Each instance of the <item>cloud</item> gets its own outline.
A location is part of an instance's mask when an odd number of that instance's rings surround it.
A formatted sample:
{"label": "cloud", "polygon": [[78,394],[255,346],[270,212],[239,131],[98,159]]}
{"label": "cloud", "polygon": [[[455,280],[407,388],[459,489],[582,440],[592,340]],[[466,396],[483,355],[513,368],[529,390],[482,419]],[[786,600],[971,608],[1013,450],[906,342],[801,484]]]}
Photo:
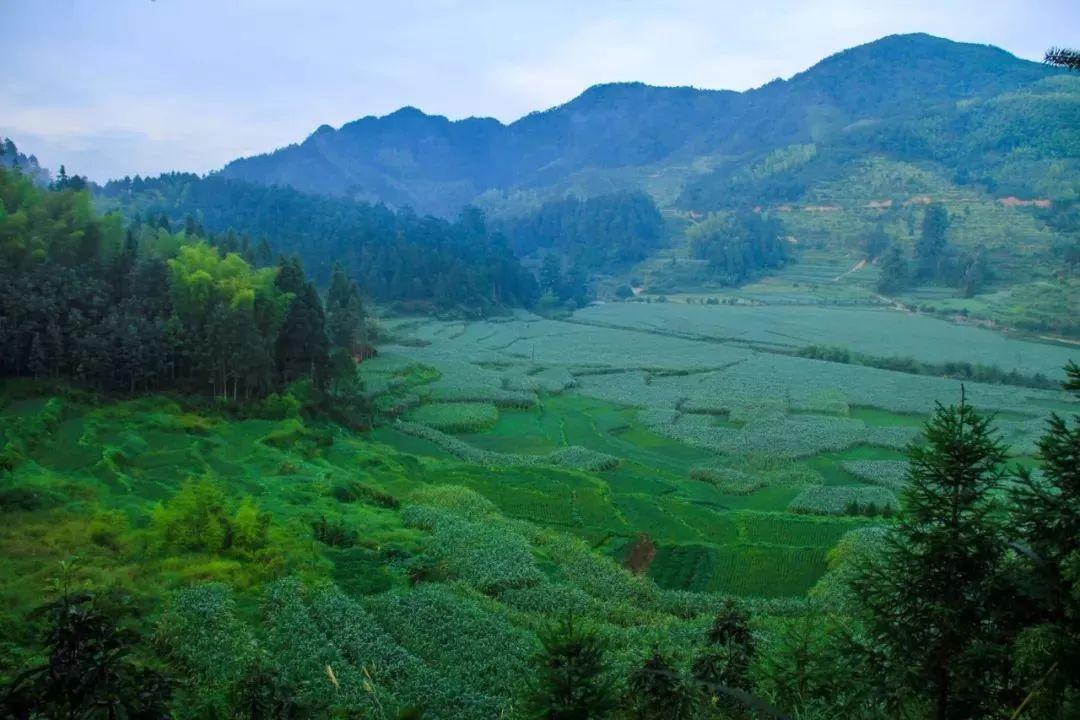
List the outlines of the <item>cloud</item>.
{"label": "cloud", "polygon": [[1063,0],[954,2],[907,0],[881,5],[852,0],[725,2],[710,0],[591,1],[399,0],[392,4],[318,0],[302,3],[285,0],[187,0],[183,2],[40,0],[5,5],[5,42],[0,47],[0,128],[52,168],[63,163],[96,179],[177,169],[204,172],[239,156],[267,151],[302,139],[320,124],[340,125],[361,116],[386,114],[405,104],[454,118],[485,114],[509,122],[529,112],[566,102],[593,83],[634,79],[655,84],[744,89],[799,72],[830,53],[892,33],[925,31],[961,40],[995,43],[1026,57],[1038,58],[1046,45],[1079,45],[1080,6]]}

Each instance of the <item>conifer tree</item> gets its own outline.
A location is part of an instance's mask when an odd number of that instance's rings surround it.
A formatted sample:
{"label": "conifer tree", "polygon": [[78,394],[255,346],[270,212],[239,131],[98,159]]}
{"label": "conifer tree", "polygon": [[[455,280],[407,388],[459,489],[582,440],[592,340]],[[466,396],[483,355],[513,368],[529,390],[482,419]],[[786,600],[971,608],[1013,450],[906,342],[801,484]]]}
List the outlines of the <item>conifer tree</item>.
{"label": "conifer tree", "polygon": [[607,717],[616,704],[614,687],[606,665],[606,642],[594,631],[584,629],[570,617],[541,635],[542,651],[534,658],[535,676],[523,703],[529,716],[541,720],[596,720]]}
{"label": "conifer tree", "polygon": [[983,717],[1000,703],[1000,695],[1007,682],[1007,647],[1002,642],[998,620],[999,580],[1005,545],[993,496],[1005,475],[1006,449],[993,434],[990,423],[962,398],[959,406],[939,407],[924,429],[926,444],[909,447],[909,479],[900,523],[891,531],[883,556],[867,560],[855,573],[851,587],[863,617],[869,643],[883,655],[881,684],[894,688],[896,698],[925,702],[930,716],[943,720]]}
{"label": "conifer tree", "polygon": [[[1068,420],[1055,413],[1051,416],[1046,433],[1038,442],[1041,474],[1020,468],[1016,484],[1010,490],[1013,524],[1023,566],[1021,583],[1029,616],[1017,643],[1018,662],[1028,693],[1025,701],[1039,717],[1056,718],[1077,717],[1080,713],[1080,681],[1075,670],[1080,666],[1080,414]],[[1067,368],[1066,389],[1080,395],[1080,366],[1071,362]]]}
{"label": "conifer tree", "polygon": [[947,244],[946,235],[949,223],[948,211],[940,203],[930,203],[926,208],[922,222],[920,234],[915,247],[916,273],[919,278],[928,279],[936,279],[939,274],[941,260]]}
{"label": "conifer tree", "polygon": [[628,680],[627,708],[629,716],[637,720],[688,720],[693,717],[698,706],[698,693],[695,685],[682,677],[671,660],[655,647],[653,652],[640,667],[633,671]]}

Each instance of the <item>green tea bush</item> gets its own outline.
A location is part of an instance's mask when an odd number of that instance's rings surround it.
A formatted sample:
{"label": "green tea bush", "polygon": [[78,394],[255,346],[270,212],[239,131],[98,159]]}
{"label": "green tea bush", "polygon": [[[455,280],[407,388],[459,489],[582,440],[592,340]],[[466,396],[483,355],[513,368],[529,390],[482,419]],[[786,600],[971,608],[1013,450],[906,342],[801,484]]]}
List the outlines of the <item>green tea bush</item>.
{"label": "green tea bush", "polygon": [[563,576],[569,582],[598,600],[615,603],[626,603],[642,609],[656,609],[658,602],[659,590],[648,577],[635,575],[624,568],[612,559],[592,552],[589,547],[579,540],[564,536],[553,537],[545,549],[548,555],[557,562]]}
{"label": "green tea bush", "polygon": [[467,433],[480,432],[494,426],[498,419],[498,408],[492,403],[432,403],[420,406],[408,413],[407,418],[410,422],[416,422],[443,432],[456,433]]}
{"label": "green tea bush", "polygon": [[854,599],[851,593],[850,582],[856,573],[856,567],[861,560],[872,557],[886,548],[888,528],[881,526],[869,526],[852,530],[842,537],[827,555],[828,570],[809,592],[809,596],[815,600],[839,609],[847,609]]}
{"label": "green tea bush", "polygon": [[468,520],[477,521],[498,514],[498,509],[491,501],[475,491],[465,487],[456,485],[425,485],[412,492],[411,499],[415,504],[446,509]]}
{"label": "green tea bush", "polygon": [[832,515],[864,515],[891,514],[899,510],[899,503],[895,495],[885,487],[863,486],[811,486],[806,488],[788,504],[788,511],[798,513]]}
{"label": "green tea bush", "polygon": [[274,683],[290,701],[293,711],[299,717],[331,716],[338,713],[346,713],[351,716],[375,714],[379,704],[375,690],[367,683],[362,671],[347,661],[332,641],[332,636],[322,633],[310,612],[301,583],[296,578],[287,578],[267,586],[263,606],[265,647],[273,662]]}

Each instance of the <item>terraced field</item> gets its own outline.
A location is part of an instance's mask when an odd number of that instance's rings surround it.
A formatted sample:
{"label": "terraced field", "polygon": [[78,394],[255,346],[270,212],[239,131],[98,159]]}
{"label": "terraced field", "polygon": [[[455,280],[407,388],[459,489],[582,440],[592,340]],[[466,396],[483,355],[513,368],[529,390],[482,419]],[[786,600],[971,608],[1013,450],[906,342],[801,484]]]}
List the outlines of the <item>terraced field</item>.
{"label": "terraced field", "polygon": [[[645,534],[656,550],[643,570],[665,589],[780,597],[803,596],[826,570],[825,553],[849,530],[888,521],[899,505],[904,483],[904,447],[919,440],[919,429],[936,402],[957,402],[961,387],[957,381],[793,357],[787,352],[816,342],[937,363],[961,358],[1022,372],[1057,376],[1070,355],[1067,348],[1011,339],[977,328],[960,328],[921,316],[880,309],[622,303],[590,307],[561,322],[525,314],[483,322],[394,321],[386,324],[394,339],[361,371],[384,387],[406,387],[414,405],[401,424],[375,432],[378,438],[405,451],[436,458],[451,454],[497,473],[469,475],[460,481],[493,502],[504,514],[572,532],[622,562]],[[968,384],[967,398],[983,410],[1000,413],[1003,436],[1028,463],[1045,414],[1072,406],[1065,394],[1012,386]],[[416,425],[426,415],[437,418],[452,435],[417,438]],[[446,415],[489,418],[498,405],[497,419],[474,428],[446,425]],[[408,386],[407,378],[426,374],[432,381]],[[611,465],[594,463],[597,456],[617,459]]]}

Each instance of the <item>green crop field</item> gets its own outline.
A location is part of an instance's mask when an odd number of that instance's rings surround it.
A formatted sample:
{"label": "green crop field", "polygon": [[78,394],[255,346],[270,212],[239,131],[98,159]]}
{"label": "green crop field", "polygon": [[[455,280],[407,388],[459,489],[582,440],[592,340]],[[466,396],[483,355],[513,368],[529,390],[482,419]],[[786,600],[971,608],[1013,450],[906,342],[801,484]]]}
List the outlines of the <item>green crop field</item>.
{"label": "green crop field", "polygon": [[[436,460],[456,441],[455,456],[512,474],[529,466],[546,477],[525,482],[469,480],[463,484],[486,496],[506,515],[553,526],[582,538],[619,560],[642,534],[657,548],[646,574],[665,589],[771,597],[803,595],[825,572],[824,554],[849,530],[884,521],[897,511],[905,474],[904,448],[920,441],[920,429],[937,402],[956,402],[961,389],[959,381],[791,356],[790,352],[815,343],[936,364],[962,359],[1025,373],[1060,377],[1069,349],[1003,336],[991,331],[883,308],[715,305],[676,303],[620,303],[588,307],[561,321],[525,315],[479,322],[389,321],[392,339],[379,357],[384,366],[431,368],[436,380],[418,391],[424,403],[407,417],[419,425],[425,412],[439,412],[452,387],[469,387],[471,398],[501,405],[495,423],[419,447],[398,433],[381,436],[397,448]],[[999,413],[1002,434],[1022,460],[1034,454],[1033,442],[1049,411],[1075,407],[1064,393],[1013,386],[967,383],[967,398],[983,410]],[[610,465],[574,466],[560,462],[560,453],[572,450],[615,459]],[[529,395],[517,406],[499,402],[509,392]],[[542,377],[559,378],[553,387],[522,380]]]}

